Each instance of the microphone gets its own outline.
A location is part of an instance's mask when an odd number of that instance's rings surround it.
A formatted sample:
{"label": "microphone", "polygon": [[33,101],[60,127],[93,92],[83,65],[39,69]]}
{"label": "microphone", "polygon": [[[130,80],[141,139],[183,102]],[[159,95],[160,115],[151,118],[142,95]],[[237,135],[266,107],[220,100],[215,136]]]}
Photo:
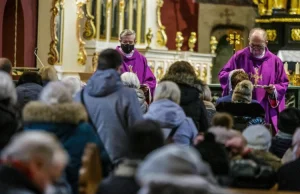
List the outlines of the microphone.
{"label": "microphone", "polygon": [[34,54],[40,63],[43,67],[45,66],[40,59],[37,54],[38,49],[37,46],[34,50]]}

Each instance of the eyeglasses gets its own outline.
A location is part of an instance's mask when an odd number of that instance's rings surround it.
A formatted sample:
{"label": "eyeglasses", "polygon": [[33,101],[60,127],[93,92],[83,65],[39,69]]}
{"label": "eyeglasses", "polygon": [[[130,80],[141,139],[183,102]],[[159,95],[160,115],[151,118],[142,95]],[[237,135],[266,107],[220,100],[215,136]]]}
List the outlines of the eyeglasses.
{"label": "eyeglasses", "polygon": [[258,45],[254,45],[250,44],[249,46],[251,49],[258,50],[264,50],[265,48],[265,46]]}
{"label": "eyeglasses", "polygon": [[133,41],[125,41],[120,43],[123,44],[134,45],[136,43]]}

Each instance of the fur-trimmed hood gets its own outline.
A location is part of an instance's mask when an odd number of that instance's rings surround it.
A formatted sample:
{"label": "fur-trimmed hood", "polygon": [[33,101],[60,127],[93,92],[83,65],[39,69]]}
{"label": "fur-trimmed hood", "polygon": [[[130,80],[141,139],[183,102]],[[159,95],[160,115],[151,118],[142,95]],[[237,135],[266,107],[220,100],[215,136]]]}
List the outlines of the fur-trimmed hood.
{"label": "fur-trimmed hood", "polygon": [[81,122],[86,122],[88,119],[87,113],[83,105],[82,104],[73,102],[69,103],[56,104],[48,105],[44,103],[37,101],[33,101],[28,103],[25,107],[23,111],[23,116],[24,122],[41,122],[57,123],[78,124]]}
{"label": "fur-trimmed hood", "polygon": [[183,73],[179,74],[167,74],[161,79],[161,83],[163,81],[172,81],[178,84],[184,84],[193,87],[197,89],[201,92],[203,91],[202,88],[204,84],[203,81],[200,80],[189,74]]}

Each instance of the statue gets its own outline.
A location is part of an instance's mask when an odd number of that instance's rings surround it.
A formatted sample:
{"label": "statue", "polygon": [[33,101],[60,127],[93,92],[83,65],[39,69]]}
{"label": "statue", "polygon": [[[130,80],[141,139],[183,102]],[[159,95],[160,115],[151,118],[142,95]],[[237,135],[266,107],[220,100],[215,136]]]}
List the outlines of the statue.
{"label": "statue", "polygon": [[145,48],[150,49],[151,49],[150,45],[153,37],[152,29],[150,28],[149,27],[147,34],[146,33],[147,47]]}
{"label": "statue", "polygon": [[211,42],[210,40],[211,50],[211,54],[215,54],[215,52],[217,48],[218,41],[217,41],[215,36],[211,36]]}
{"label": "statue", "polygon": [[276,1],[274,0],[253,0],[254,4],[258,5],[258,9],[259,15],[263,16],[266,15],[271,16],[272,14],[272,9],[273,1]]}
{"label": "statue", "polygon": [[189,50],[189,51],[193,52],[194,51],[195,43],[197,42],[196,33],[197,32],[191,32],[191,35],[188,42]]}
{"label": "statue", "polygon": [[300,15],[300,0],[291,0],[290,8],[289,13],[291,15]]}
{"label": "statue", "polygon": [[278,10],[286,10],[287,8],[287,0],[273,0],[273,9]]}
{"label": "statue", "polygon": [[175,39],[177,51],[181,51],[181,48],[183,44],[184,39],[182,35],[182,32],[177,32],[176,35],[176,39]]}

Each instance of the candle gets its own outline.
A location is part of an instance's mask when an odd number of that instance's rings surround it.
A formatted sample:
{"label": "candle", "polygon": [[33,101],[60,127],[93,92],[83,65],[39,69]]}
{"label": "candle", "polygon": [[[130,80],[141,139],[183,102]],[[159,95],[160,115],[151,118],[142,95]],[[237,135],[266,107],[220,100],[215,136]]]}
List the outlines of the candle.
{"label": "candle", "polygon": [[295,74],[299,74],[299,68],[300,64],[298,63],[296,63],[295,72]]}
{"label": "candle", "polygon": [[287,61],[284,65],[284,69],[287,74],[288,72],[288,65]]}

